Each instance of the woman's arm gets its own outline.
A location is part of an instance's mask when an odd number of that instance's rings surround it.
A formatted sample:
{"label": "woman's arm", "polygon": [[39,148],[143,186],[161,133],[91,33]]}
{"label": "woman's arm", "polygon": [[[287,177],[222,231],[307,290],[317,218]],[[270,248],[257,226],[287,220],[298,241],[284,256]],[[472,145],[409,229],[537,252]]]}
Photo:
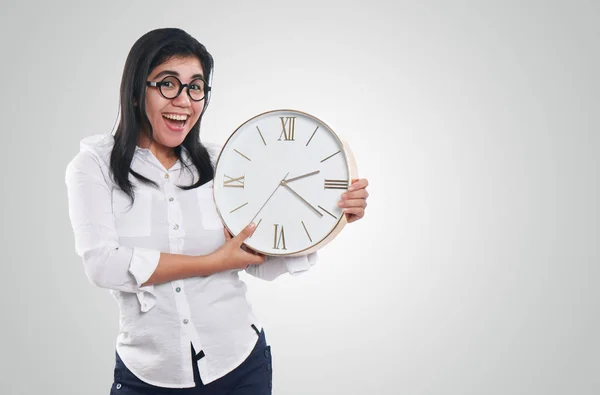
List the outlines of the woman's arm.
{"label": "woman's arm", "polygon": [[207,276],[223,270],[218,269],[219,265],[213,254],[202,256],[193,256],[178,254],[164,253],[160,253],[158,263],[151,275],[141,286],[153,285],[181,279],[198,276]]}
{"label": "woman's arm", "polygon": [[91,282],[100,287],[134,293],[144,291],[143,287],[194,276],[206,276],[220,271],[243,268],[249,264],[259,264],[264,259],[241,250],[241,237],[251,234],[253,230],[249,229],[226,243],[213,253],[205,256],[191,256],[165,253],[151,249],[120,246],[112,211],[111,190],[104,177],[100,160],[88,151],[82,151],[68,164],[65,179],[67,187],[69,206],[69,214],[75,238],[76,251],[83,261],[86,273]]}
{"label": "woman's arm", "polygon": [[235,237],[231,238],[226,229],[224,229],[226,236],[226,243],[213,253],[203,256],[189,256],[177,254],[161,253],[158,265],[150,277],[143,285],[152,285],[189,277],[202,276],[207,276],[219,272],[227,270],[242,269],[249,265],[256,265],[258,266],[264,262],[264,256],[250,253],[245,251],[241,248],[243,242],[247,237],[251,236],[255,229],[254,224],[250,224]]}

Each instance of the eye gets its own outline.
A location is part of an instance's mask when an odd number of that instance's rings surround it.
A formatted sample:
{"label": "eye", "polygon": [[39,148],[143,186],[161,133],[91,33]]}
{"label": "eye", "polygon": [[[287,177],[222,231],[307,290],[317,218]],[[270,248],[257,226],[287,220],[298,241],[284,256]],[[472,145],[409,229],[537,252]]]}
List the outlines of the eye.
{"label": "eye", "polygon": [[180,85],[179,81],[173,76],[168,76],[161,81],[160,86],[163,88],[170,90],[178,89]]}
{"label": "eye", "polygon": [[203,89],[203,84],[193,82],[193,83],[190,84],[190,89],[193,90],[198,91],[202,91]]}
{"label": "eye", "polygon": [[204,89],[204,81],[200,79],[196,79],[196,80],[191,81],[189,85],[190,89],[195,91],[202,92]]}

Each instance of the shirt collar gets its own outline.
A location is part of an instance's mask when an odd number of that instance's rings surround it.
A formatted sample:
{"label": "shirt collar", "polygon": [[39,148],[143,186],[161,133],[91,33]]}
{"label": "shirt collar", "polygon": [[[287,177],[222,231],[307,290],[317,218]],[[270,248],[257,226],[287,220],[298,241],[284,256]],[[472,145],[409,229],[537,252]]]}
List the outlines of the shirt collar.
{"label": "shirt collar", "polygon": [[[188,150],[183,146],[181,146],[181,159],[176,162],[168,171],[175,170],[179,170],[182,166],[182,161],[189,165],[191,162],[191,157]],[[135,149],[134,156],[139,156],[149,161],[149,156],[154,156],[149,148],[143,148],[136,145]],[[154,159],[158,162],[156,158]]]}

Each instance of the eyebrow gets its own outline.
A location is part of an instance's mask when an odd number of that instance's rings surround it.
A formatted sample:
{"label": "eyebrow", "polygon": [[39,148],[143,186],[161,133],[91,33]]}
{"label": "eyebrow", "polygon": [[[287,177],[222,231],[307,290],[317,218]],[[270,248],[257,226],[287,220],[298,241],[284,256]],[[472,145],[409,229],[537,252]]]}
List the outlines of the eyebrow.
{"label": "eyebrow", "polygon": [[[172,70],[163,70],[154,77],[154,79],[157,79],[163,76],[169,75],[173,75],[178,77],[181,75],[177,72]],[[193,80],[198,78],[203,79],[204,79],[203,75],[201,74],[195,74],[190,78]]]}

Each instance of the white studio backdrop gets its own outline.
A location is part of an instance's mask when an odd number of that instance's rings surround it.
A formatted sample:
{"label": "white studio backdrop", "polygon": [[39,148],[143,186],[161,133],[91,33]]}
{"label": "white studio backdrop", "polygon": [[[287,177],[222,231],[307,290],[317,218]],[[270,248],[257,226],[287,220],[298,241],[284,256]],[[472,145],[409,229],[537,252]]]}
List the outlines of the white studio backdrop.
{"label": "white studio backdrop", "polygon": [[600,218],[599,135],[600,6],[595,1],[319,1],[256,1],[2,2],[0,25],[2,92],[0,96],[4,177],[2,199],[2,306],[0,388],[2,394],[107,395],[111,386],[118,312],[110,293],[89,284],[75,250],[68,217],[64,171],[85,136],[111,133],[117,113],[120,77],[127,53],[138,37],[157,27],[181,27],[202,42],[215,58],[213,93],[201,130],[202,139],[222,143],[242,122],[259,113],[276,108],[294,108],[319,117],[352,145],[360,175],[370,180],[367,216],[348,227],[320,253],[319,264],[310,273],[266,283],[246,276],[250,297],[274,351],[274,395],[336,394],[489,395],[592,395],[600,392],[597,370],[600,355],[598,298]]}

